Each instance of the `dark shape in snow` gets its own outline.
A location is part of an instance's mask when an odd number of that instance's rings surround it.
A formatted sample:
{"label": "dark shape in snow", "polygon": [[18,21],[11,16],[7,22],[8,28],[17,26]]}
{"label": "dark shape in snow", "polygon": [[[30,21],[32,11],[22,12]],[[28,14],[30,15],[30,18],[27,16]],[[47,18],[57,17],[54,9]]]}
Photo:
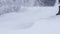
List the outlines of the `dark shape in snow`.
{"label": "dark shape in snow", "polygon": [[60,15],[60,5],[59,8],[59,12],[55,15]]}

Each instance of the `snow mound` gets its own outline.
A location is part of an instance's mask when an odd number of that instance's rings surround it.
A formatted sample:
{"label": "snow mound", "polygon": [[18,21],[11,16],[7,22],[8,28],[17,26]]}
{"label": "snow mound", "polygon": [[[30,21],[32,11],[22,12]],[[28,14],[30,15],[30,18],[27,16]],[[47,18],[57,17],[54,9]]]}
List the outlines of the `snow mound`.
{"label": "snow mound", "polygon": [[[42,18],[48,18],[52,16],[55,16],[57,12],[58,12],[57,7],[25,7],[21,9],[25,9],[23,12],[15,13],[8,13],[1,16],[0,19],[1,27],[0,25],[1,29],[3,27],[7,28],[5,27],[10,28],[17,29],[15,28],[19,29],[22,29],[27,28],[33,25],[33,23]],[[21,11],[22,11],[23,10],[21,10]]]}
{"label": "snow mound", "polygon": [[[57,6],[54,6],[54,7],[22,7],[23,10],[20,11],[23,11],[24,10],[24,12],[27,16],[35,17],[36,18],[38,17],[38,18],[48,18],[48,17],[55,16],[58,13],[58,7]],[[25,9],[25,10],[24,9]]]}

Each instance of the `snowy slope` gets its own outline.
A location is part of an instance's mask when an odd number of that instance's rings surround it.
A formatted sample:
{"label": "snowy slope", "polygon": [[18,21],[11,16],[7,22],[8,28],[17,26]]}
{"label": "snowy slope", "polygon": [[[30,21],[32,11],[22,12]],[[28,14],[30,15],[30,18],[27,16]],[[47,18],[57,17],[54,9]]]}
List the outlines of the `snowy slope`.
{"label": "snowy slope", "polygon": [[[35,22],[35,24],[31,28],[28,28],[28,29],[15,29],[15,30],[12,30],[12,29],[9,30],[9,29],[8,29],[5,27],[5,28],[4,27],[1,29],[1,26],[0,26],[0,34],[60,34],[60,21],[59,21],[60,20],[60,15],[59,16],[55,16],[47,19],[41,19]],[[0,25],[2,25],[1,23]],[[4,25],[3,25],[4,26]],[[6,28],[6,29],[5,29]]]}
{"label": "snowy slope", "polygon": [[[60,22],[59,20],[60,20],[60,16],[56,16],[57,13],[58,13],[58,4],[57,4],[58,2],[55,2],[55,0],[51,1],[51,3],[49,1],[46,0],[44,1],[42,0],[43,1],[42,3],[40,3],[41,1],[37,1],[39,3],[35,4],[35,0],[13,0],[13,1],[12,0],[7,0],[7,2],[4,2],[4,1],[6,1],[6,0],[3,1],[2,4],[0,5],[0,9],[1,11],[0,11],[1,16],[0,16],[0,34],[60,34],[60,27],[59,26],[60,26],[60,23],[59,22]],[[39,5],[39,6],[43,6],[44,5],[45,6],[46,5],[46,6],[51,6],[51,7],[37,7]],[[36,5],[36,7],[32,7],[35,4]],[[1,2],[2,0],[0,0]],[[44,2],[46,2],[45,4]],[[23,5],[24,7],[22,7]],[[54,6],[53,8],[52,6]],[[10,9],[8,10],[8,8]],[[17,10],[19,11],[17,12]],[[43,5],[40,5],[43,4]],[[12,11],[13,8],[13,11]],[[17,7],[17,6],[19,6]],[[12,12],[10,13],[10,12]],[[29,2],[28,2],[29,1]],[[47,2],[46,1],[47,1]],[[4,3],[3,2],[4,2]],[[2,5],[3,4],[3,5]],[[10,6],[11,5],[11,6]],[[55,6],[54,5],[55,5]],[[7,10],[6,9],[7,9]],[[20,10],[19,9],[20,9]],[[16,11],[15,11],[16,10]],[[7,13],[8,12],[8,13]],[[17,12],[17,13],[16,12]],[[3,15],[2,15],[3,14]]]}
{"label": "snowy slope", "polygon": [[[59,28],[60,24],[59,26],[60,22],[59,24],[58,18],[60,19],[59,17],[60,17],[60,16],[57,17],[54,17],[58,11],[57,9],[59,8],[55,7],[39,7],[41,8],[37,7],[32,7],[34,8],[28,7],[30,8],[23,8],[19,11],[23,11],[24,12],[12,13],[8,13],[1,16],[0,17],[0,34],[58,34],[56,33],[60,34],[60,30],[59,32],[60,28],[59,30],[60,26]],[[55,18],[56,18],[56,19],[55,20]],[[55,23],[54,24],[54,22],[55,22]],[[58,22],[58,23],[57,24],[57,22]]]}

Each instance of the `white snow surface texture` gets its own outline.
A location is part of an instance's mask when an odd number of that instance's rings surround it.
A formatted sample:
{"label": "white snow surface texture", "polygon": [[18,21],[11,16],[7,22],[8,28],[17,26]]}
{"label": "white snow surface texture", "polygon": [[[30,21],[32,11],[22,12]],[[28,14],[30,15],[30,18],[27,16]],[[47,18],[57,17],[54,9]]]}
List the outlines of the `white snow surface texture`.
{"label": "white snow surface texture", "polygon": [[57,7],[32,7],[26,8],[28,7],[24,8],[22,7],[21,11],[20,9],[21,12],[16,12],[18,13],[12,12],[14,13],[8,13],[1,16],[0,17],[0,34],[60,34],[60,15],[58,16],[56,16],[57,12],[58,12]]}

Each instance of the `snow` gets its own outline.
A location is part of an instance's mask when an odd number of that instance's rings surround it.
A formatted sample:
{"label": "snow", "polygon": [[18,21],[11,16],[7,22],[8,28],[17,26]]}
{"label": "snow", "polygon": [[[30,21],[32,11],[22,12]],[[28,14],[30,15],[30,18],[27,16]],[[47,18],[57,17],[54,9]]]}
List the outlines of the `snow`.
{"label": "snow", "polygon": [[20,10],[22,12],[17,12],[16,14],[16,12],[4,14],[5,15],[0,16],[0,34],[60,34],[60,26],[59,28],[60,24],[59,21],[60,23],[59,19],[60,21],[60,16],[56,16],[56,15],[58,11],[58,7],[23,7],[25,8],[21,7],[23,8]]}
{"label": "snow", "polygon": [[[56,14],[57,14],[59,9],[58,9],[58,4],[57,4],[58,2],[55,3],[55,6],[51,6],[51,7],[42,7],[42,4],[41,7],[36,6],[34,7],[32,6],[33,5],[35,0],[33,0],[31,1],[31,0],[28,0],[29,2],[24,3],[24,0],[17,0],[15,4],[13,3],[13,1],[11,0],[9,1],[9,3],[7,3],[11,7],[10,5],[11,5],[10,2],[12,2],[13,4],[11,4],[15,6],[16,5],[17,6],[18,5],[20,10],[17,12],[13,10],[14,12],[12,12],[8,10],[10,13],[7,13],[4,11],[2,12],[0,11],[0,14],[3,14],[3,15],[0,15],[0,34],[60,34],[60,27],[59,26],[60,26],[60,21],[59,20],[60,20],[60,15],[58,15],[56,16]],[[8,9],[5,5],[4,3],[3,7],[0,8],[1,10],[4,10],[2,9],[4,7]],[[25,1],[27,1],[27,0],[25,0]],[[20,3],[22,3],[20,4]],[[7,0],[8,1],[8,0]],[[53,2],[53,1],[52,1]],[[54,4],[54,3],[53,3]],[[17,5],[16,5],[17,4]],[[24,6],[24,7],[23,6]],[[13,8],[12,9],[13,9]]]}

